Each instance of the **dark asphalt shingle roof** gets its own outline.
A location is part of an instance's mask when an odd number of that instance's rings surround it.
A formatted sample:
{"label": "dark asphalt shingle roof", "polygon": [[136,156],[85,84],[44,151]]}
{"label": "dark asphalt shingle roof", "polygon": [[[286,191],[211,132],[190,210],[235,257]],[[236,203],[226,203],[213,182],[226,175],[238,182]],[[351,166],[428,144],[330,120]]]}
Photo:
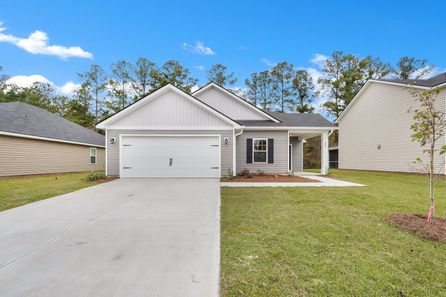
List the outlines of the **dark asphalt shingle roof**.
{"label": "dark asphalt shingle roof", "polygon": [[420,86],[427,87],[435,87],[441,84],[446,83],[446,73],[443,73],[428,79],[380,79],[377,81],[382,81],[398,83],[405,84]]}
{"label": "dark asphalt shingle roof", "polygon": [[319,114],[313,113],[302,114],[300,113],[291,113],[271,112],[267,112],[282,122],[276,123],[272,121],[267,120],[263,121],[251,120],[237,120],[242,124],[248,127],[250,126],[263,127],[335,127],[335,124],[329,121]]}
{"label": "dark asphalt shingle roof", "polygon": [[20,102],[9,102],[7,103],[0,103],[0,131],[48,138],[96,145],[105,146],[105,140],[104,136],[100,134],[74,123],[48,111],[35,106]]}

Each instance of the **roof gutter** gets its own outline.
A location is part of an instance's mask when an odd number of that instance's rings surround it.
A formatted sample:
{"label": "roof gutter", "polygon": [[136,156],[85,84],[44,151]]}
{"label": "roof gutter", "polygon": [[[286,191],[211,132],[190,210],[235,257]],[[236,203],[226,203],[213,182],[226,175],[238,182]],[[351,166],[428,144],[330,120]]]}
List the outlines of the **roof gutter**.
{"label": "roof gutter", "polygon": [[240,132],[235,134],[234,136],[236,137],[241,135],[241,133],[242,135],[244,131],[243,128],[245,127],[241,127],[241,128]]}
{"label": "roof gutter", "polygon": [[329,130],[336,130],[339,128],[337,127],[312,127],[292,126],[281,126],[277,127],[259,126],[243,126],[243,129],[247,131],[252,130],[305,130],[310,131]]}

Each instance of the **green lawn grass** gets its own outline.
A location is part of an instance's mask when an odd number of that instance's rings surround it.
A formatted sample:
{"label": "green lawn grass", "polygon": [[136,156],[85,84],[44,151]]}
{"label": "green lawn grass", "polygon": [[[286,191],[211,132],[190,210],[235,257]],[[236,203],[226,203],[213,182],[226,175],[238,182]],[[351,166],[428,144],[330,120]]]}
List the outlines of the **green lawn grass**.
{"label": "green lawn grass", "polygon": [[[396,212],[426,214],[428,209],[427,189],[427,177],[403,174],[331,170],[332,177],[368,185],[367,187],[325,188],[222,188],[221,225],[221,286],[222,296],[434,296],[446,296],[446,244],[430,241],[394,227],[383,220],[386,215]],[[446,217],[446,180],[439,180],[437,190],[437,215]]]}
{"label": "green lawn grass", "polygon": [[100,183],[97,181],[86,181],[85,178],[88,173],[66,173],[64,174],[38,175],[34,176],[14,177],[4,177],[0,178],[0,211],[1,211],[23,205],[40,200],[70,192]]}

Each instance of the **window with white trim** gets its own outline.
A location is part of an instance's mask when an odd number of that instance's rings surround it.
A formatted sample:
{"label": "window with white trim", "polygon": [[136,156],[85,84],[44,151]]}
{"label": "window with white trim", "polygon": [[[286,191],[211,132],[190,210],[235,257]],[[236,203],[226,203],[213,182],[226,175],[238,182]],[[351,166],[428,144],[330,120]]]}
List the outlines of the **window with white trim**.
{"label": "window with white trim", "polygon": [[95,148],[90,148],[90,163],[92,164],[96,164],[97,162],[97,149]]}
{"label": "window with white trim", "polygon": [[266,163],[267,161],[267,139],[253,139],[253,162],[256,163]]}

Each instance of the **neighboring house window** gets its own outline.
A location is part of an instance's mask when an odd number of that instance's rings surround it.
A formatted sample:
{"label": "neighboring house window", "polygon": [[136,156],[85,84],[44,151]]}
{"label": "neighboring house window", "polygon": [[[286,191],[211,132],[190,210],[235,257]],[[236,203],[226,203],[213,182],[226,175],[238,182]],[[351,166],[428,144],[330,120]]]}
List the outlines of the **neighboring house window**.
{"label": "neighboring house window", "polygon": [[97,162],[97,149],[95,148],[90,148],[90,163],[92,164],[96,164]]}
{"label": "neighboring house window", "polygon": [[267,151],[268,153],[267,139],[254,139],[253,142],[253,159],[254,163],[266,163],[267,161]]}

